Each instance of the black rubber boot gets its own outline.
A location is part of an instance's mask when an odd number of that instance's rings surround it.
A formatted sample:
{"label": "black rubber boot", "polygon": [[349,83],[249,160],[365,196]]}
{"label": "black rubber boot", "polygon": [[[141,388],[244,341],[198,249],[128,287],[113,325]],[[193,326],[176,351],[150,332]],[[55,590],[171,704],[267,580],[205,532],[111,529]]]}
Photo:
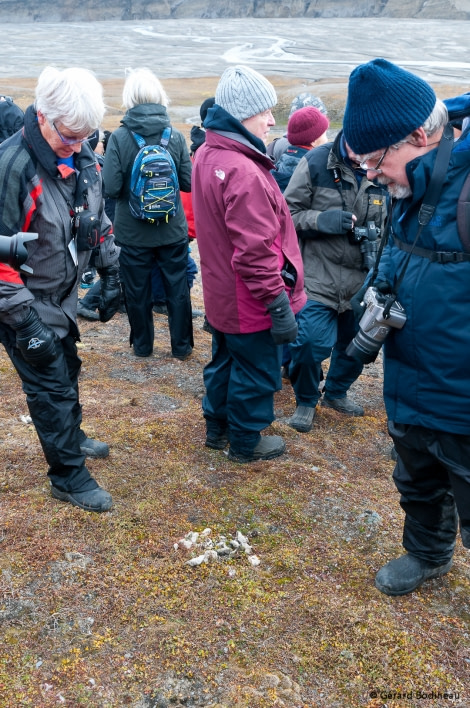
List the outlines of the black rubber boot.
{"label": "black rubber boot", "polygon": [[300,432],[305,433],[312,430],[315,413],[315,407],[310,407],[303,405],[298,405],[293,415],[289,421],[289,426]]}
{"label": "black rubber boot", "polygon": [[364,409],[360,405],[356,403],[346,395],[344,397],[332,399],[324,397],[321,402],[321,405],[325,407],[331,408],[337,411],[348,415],[357,417],[364,416]]}
{"label": "black rubber boot", "polygon": [[396,559],[392,560],[380,569],[376,575],[375,582],[376,588],[388,596],[398,596],[407,594],[414,591],[426,580],[439,577],[447,573],[452,568],[452,560],[442,565],[433,565],[414,556],[406,554]]}
{"label": "black rubber boot", "polygon": [[83,454],[88,457],[95,458],[104,458],[108,457],[109,453],[109,446],[105,443],[98,440],[93,439],[86,437],[85,439],[80,441],[80,449]]}
{"label": "black rubber boot", "polygon": [[224,450],[229,443],[228,437],[225,433],[221,433],[207,432],[206,437],[205,446],[212,449],[219,450]]}
{"label": "black rubber boot", "polygon": [[232,448],[229,447],[228,458],[233,461],[243,463],[259,460],[267,460],[275,458],[283,454],[285,450],[285,443],[281,436],[274,435],[276,436],[262,436],[250,456],[240,454],[233,452]]}
{"label": "black rubber boot", "polygon": [[67,502],[86,511],[95,512],[102,512],[109,511],[112,507],[112,498],[110,494],[102,488],[98,487],[91,490],[80,492],[64,492],[51,485],[51,494],[56,499]]}

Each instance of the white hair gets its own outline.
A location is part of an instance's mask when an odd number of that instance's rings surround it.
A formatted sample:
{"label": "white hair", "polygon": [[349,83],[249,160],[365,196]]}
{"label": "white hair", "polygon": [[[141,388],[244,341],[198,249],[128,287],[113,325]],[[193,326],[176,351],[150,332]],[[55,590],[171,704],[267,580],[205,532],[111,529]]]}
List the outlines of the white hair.
{"label": "white hair", "polygon": [[101,125],[105,112],[105,105],[103,99],[103,90],[102,86],[93,73],[83,68],[69,68],[62,70],[49,66],[40,73],[35,92],[35,108],[39,111],[52,123],[58,121],[74,133],[90,134]]}
{"label": "white hair", "polygon": [[168,97],[161,83],[155,74],[149,68],[139,68],[135,69],[126,69],[126,78],[122,95],[123,101],[123,105],[127,110],[139,104],[150,103],[156,103],[167,107],[170,102]]}

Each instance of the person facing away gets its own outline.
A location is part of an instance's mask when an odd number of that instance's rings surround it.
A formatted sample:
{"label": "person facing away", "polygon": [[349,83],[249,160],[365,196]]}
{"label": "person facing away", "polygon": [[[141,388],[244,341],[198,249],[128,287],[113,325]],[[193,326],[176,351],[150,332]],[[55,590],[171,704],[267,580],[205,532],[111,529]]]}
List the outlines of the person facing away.
{"label": "person facing away", "polygon": [[[165,291],[161,278],[158,264],[154,263],[152,274],[152,287],[153,311],[162,314],[168,314]],[[180,192],[181,200],[188,226],[188,237],[190,242],[196,238],[196,234],[191,192]],[[191,160],[193,161],[195,153],[205,140],[205,132],[203,128],[193,124],[190,134],[191,138],[190,151]],[[188,254],[187,273],[189,287],[192,288],[195,279],[198,272],[198,267],[191,255],[191,246],[189,246]],[[215,97],[211,97],[204,100],[200,107],[201,127],[207,114],[207,110],[215,103]],[[192,308],[192,315],[193,319],[204,314],[200,311]]]}
{"label": "person facing away", "polygon": [[111,224],[104,211],[101,171],[88,142],[89,136],[101,123],[105,110],[101,86],[92,73],[80,68],[57,69],[47,66],[38,78],[34,104],[26,109],[23,128],[0,145],[0,233],[12,237],[19,231],[37,233],[38,238],[28,243],[27,271],[18,272],[6,264],[0,264],[0,338],[22,382],[30,414],[49,466],[48,474],[53,497],[89,511],[101,512],[111,509],[113,499],[92,477],[85,463],[85,457],[107,457],[109,450],[106,443],[88,438],[81,427],[82,417],[78,385],[81,362],[77,354],[78,328],[76,323],[77,289],[82,272],[87,266],[93,246],[99,245],[95,263],[101,278],[102,289],[99,307],[101,321],[108,321],[115,313],[119,304],[118,249],[115,244]]}
{"label": "person facing away", "polygon": [[205,395],[202,404],[206,427],[206,446],[222,451],[229,442],[228,458],[237,462],[276,458],[286,450],[282,436],[259,434],[274,420],[273,399],[275,391],[281,388],[280,363],[283,343],[294,340],[297,332],[294,313],[300,310],[306,299],[303,289],[303,269],[295,231],[287,206],[271,173],[272,161],[266,155],[265,141],[275,123],[271,110],[278,101],[274,88],[266,78],[249,67],[235,66],[222,73],[216,90],[214,107],[210,108],[205,119],[206,140],[196,153],[193,175],[193,204],[200,257],[205,312],[213,331],[212,358],[204,370]]}
{"label": "person facing away", "polygon": [[[464,248],[457,219],[457,201],[464,182],[470,171],[470,135],[468,130],[455,142],[446,107],[437,97],[431,86],[419,77],[382,58],[377,58],[354,69],[349,78],[348,96],[343,125],[346,139],[360,159],[368,177],[386,186],[394,200],[390,236],[381,259],[375,285],[378,292],[391,293],[404,308],[406,321],[401,329],[391,327],[384,343],[384,395],[389,431],[398,454],[393,475],[404,514],[403,545],[407,553],[389,562],[376,573],[375,585],[383,593],[394,596],[412,592],[425,580],[443,575],[451,569],[459,520],[463,546],[470,549],[470,380],[468,362],[470,347],[470,328],[466,325],[470,304],[470,248]],[[436,181],[431,172],[436,162],[446,166],[445,179],[441,179],[441,190],[433,216],[427,223],[418,217],[428,186]],[[451,158],[443,162],[442,151],[447,146]]]}
{"label": "person facing away", "polygon": [[[349,301],[361,286],[376,257],[370,258],[368,235],[378,244],[378,236],[383,233],[387,210],[385,189],[369,180],[359,168],[357,158],[340,131],[333,142],[327,143],[307,153],[294,172],[284,193],[297,231],[303,260],[307,303],[298,316],[299,334],[295,342],[290,345],[291,362],[289,366],[289,377],[296,397],[296,409],[288,424],[300,432],[307,432],[312,429],[316,406],[321,397],[319,387],[322,376],[322,362],[330,357],[330,364],[323,391],[322,405],[352,416],[363,416],[363,407],[347,396],[350,387],[362,372],[362,363],[346,354],[346,347],[357,332],[357,321]],[[368,233],[357,239],[358,230],[361,226]],[[369,249],[363,254],[364,245]]]}
{"label": "person facing away", "polygon": [[[154,261],[158,263],[166,297],[172,356],[183,361],[191,354],[193,346],[193,332],[190,293],[186,274],[188,258],[188,231],[186,218],[178,195],[179,207],[174,216],[165,221],[153,223],[135,218],[130,212],[129,197],[132,167],[139,148],[133,134],[141,135],[148,144],[159,144],[164,130],[170,125],[167,109],[169,100],[163,86],[153,72],[146,67],[128,71],[123,90],[123,105],[127,109],[120,126],[109,137],[104,161],[103,176],[107,197],[116,199],[114,226],[117,242],[121,248],[120,263],[125,304],[130,326],[130,343],[137,357],[152,356],[154,344],[154,324],[152,308],[152,268]],[[167,149],[175,162],[180,190],[189,192],[191,188],[191,175],[192,165],[184,136],[173,127]]]}
{"label": "person facing away", "polygon": [[[294,97],[291,103],[288,119],[298,110],[309,106],[317,109],[327,117],[328,117],[327,109],[323,101],[317,96],[308,92],[303,92]],[[282,136],[276,138],[267,145],[267,154],[276,162],[290,144],[286,133]]]}
{"label": "person facing away", "polygon": [[0,95],[0,143],[15,133],[22,128],[24,121],[24,111],[16,104],[11,96]]}
{"label": "person facing away", "polygon": [[287,132],[287,145],[276,161],[276,167],[273,171],[273,175],[283,193],[300,159],[310,150],[327,142],[327,132],[329,125],[329,120],[320,110],[312,106],[306,106],[292,113],[288,121]]}

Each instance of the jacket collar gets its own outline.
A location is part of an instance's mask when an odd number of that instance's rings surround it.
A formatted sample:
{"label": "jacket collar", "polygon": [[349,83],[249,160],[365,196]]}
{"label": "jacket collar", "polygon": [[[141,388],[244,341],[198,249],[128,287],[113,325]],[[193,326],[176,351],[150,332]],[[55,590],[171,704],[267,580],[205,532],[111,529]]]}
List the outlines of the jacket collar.
{"label": "jacket collar", "polygon": [[[58,157],[47,142],[42,135],[37,118],[37,113],[32,105],[26,109],[24,123],[24,139],[27,145],[28,149],[34,160],[40,163],[43,168],[52,179],[60,179],[68,177],[71,173],[70,169],[64,168],[64,165],[58,165]],[[77,169],[81,170],[88,166],[96,164],[95,158],[90,146],[86,142],[82,144],[80,153],[75,153],[74,158],[74,162]]]}
{"label": "jacket collar", "polygon": [[215,104],[208,110],[204,125],[205,128],[224,135],[243,144],[247,145],[256,150],[261,154],[266,155],[266,147],[263,141],[245,128],[241,122],[236,119],[229,113],[219,105]]}

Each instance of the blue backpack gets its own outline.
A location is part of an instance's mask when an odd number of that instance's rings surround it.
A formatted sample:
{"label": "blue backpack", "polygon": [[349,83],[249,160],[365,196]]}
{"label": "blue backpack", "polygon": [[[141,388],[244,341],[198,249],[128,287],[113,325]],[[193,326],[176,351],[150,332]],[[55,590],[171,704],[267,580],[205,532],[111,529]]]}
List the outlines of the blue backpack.
{"label": "blue backpack", "polygon": [[154,223],[164,221],[166,222],[177,213],[180,204],[178,175],[174,161],[167,149],[171,134],[171,127],[166,127],[163,132],[159,145],[147,145],[144,138],[135,132],[131,131],[140,149],[135,158],[132,169],[130,186],[129,201],[130,212],[134,218]]}

